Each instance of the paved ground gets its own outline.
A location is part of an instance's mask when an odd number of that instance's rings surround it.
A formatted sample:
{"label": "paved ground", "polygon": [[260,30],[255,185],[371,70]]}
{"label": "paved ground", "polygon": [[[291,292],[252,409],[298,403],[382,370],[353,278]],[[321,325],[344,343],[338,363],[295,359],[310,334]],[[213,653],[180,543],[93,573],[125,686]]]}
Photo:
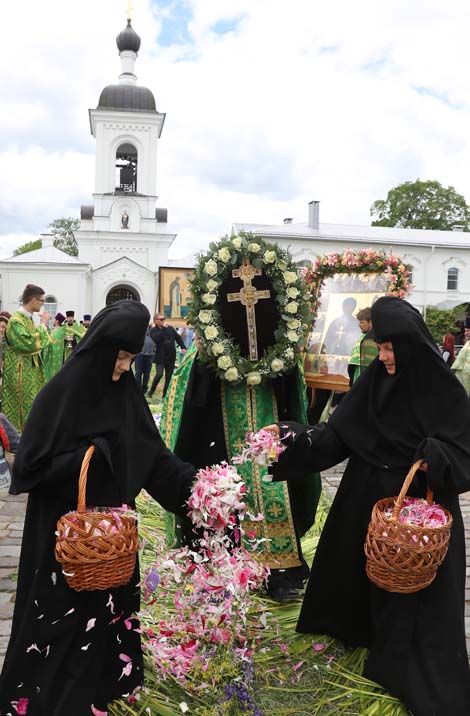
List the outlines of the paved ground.
{"label": "paved ground", "polygon": [[[15,575],[18,563],[26,502],[26,496],[9,496],[6,491],[0,489],[0,669],[3,662],[5,652],[11,627],[11,620],[16,586]],[[464,520],[467,546],[467,579],[465,621],[466,625],[467,649],[470,654],[470,493],[461,496],[461,506]],[[336,490],[344,470],[344,463],[323,473],[323,487],[334,494]]]}

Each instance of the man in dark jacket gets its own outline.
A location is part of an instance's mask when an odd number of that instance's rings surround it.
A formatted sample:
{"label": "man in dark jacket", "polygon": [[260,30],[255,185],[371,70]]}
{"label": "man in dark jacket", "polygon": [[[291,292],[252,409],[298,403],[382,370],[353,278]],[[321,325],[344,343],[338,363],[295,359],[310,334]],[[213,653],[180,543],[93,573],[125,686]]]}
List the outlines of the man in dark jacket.
{"label": "man in dark jacket", "polygon": [[157,313],[154,317],[154,326],[150,331],[150,336],[155,344],[155,353],[154,360],[156,367],[156,373],[148,393],[148,397],[152,397],[165,371],[165,378],[163,392],[163,397],[165,397],[175,366],[176,356],[175,341],[180,347],[183,354],[186,352],[184,341],[173,327],[165,325],[165,318],[163,314]]}

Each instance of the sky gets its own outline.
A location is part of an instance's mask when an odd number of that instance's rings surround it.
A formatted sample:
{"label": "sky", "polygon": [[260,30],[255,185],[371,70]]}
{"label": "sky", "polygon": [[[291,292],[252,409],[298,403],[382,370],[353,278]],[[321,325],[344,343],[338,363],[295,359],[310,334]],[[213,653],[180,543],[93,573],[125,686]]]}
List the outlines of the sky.
{"label": "sky", "polygon": [[[158,206],[168,208],[170,230],[178,235],[169,254],[175,259],[206,247],[210,241],[230,231],[233,222],[281,223],[286,216],[306,223],[309,200],[320,200],[320,222],[369,225],[371,204],[403,181],[434,179],[454,188],[470,202],[470,2],[461,0],[301,0],[132,0],[132,23],[143,40],[135,68],[139,83],[153,90],[158,110],[167,114],[158,152]],[[88,109],[97,105],[102,87],[117,81],[121,66],[114,38],[126,26],[127,0],[17,0],[2,7],[2,42],[0,86],[0,258],[9,256],[18,245],[38,237],[57,216],[79,216],[80,205],[92,203],[95,143],[89,128]]]}

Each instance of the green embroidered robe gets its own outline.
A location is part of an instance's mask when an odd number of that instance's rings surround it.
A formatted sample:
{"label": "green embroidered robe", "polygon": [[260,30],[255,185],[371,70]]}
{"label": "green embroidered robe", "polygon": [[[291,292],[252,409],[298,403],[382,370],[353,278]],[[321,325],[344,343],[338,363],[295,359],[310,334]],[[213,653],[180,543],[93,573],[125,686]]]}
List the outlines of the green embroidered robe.
{"label": "green embroidered robe", "polygon": [[467,342],[462,348],[458,354],[451,368],[467,392],[467,394],[470,394],[470,342]]}
{"label": "green embroidered robe", "polygon": [[34,399],[44,383],[44,375],[41,352],[50,343],[50,338],[47,328],[41,325],[37,326],[30,317],[21,311],[17,311],[10,317],[6,330],[6,338],[7,342],[4,352],[4,364],[2,394],[2,410],[17,429],[22,431]]}
{"label": "green embroidered robe", "polygon": [[[70,327],[66,322],[65,327],[64,362],[65,362],[72,352],[74,348],[85,334],[86,330],[84,326],[80,325],[76,320]],[[74,341],[71,347],[68,346],[67,337],[73,337]]]}
{"label": "green embroidered robe", "polygon": [[62,366],[64,361],[64,352],[65,326],[58,326],[50,332],[50,342],[42,352],[42,357],[43,361],[45,378],[46,382],[54,376]]}
{"label": "green embroidered robe", "polygon": [[[247,432],[256,431],[267,425],[288,418],[306,424],[306,388],[300,368],[291,375],[278,379],[278,389],[284,383],[283,396],[278,400],[271,381],[256,386],[234,385],[221,381],[204,365],[198,367],[196,359],[197,351],[193,346],[186,355],[170,384],[163,410],[161,433],[168,447],[180,457],[198,468],[228,460],[240,452]],[[300,538],[313,523],[321,488],[319,475],[309,475],[289,486],[287,482],[266,481],[267,469],[255,464],[248,463],[237,468],[248,488],[246,499],[251,512],[264,514],[264,521],[251,524],[249,529],[260,540],[259,555],[273,569],[295,568],[301,564]],[[183,534],[174,515],[166,513],[167,538],[170,546],[177,546]],[[277,414],[280,404],[288,403],[287,413]],[[201,378],[196,386],[195,377],[199,369]],[[203,392],[205,397],[200,405],[196,405]]]}

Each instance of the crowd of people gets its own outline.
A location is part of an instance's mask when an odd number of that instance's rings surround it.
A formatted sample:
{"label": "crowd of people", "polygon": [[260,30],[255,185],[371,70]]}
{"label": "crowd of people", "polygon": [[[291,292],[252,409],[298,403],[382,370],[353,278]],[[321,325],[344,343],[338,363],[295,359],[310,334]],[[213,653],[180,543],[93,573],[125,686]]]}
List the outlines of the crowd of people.
{"label": "crowd of people", "polygon": [[[41,313],[45,293],[39,286],[27,285],[19,312],[0,318],[0,348],[3,352],[3,386],[0,422],[0,481],[5,450],[16,451],[10,493],[29,493],[12,630],[0,681],[0,714],[9,714],[21,698],[29,705],[28,716],[79,716],[106,711],[108,703],[143,684],[143,662],[137,614],[139,607],[139,566],[128,585],[103,591],[72,592],[53,556],[57,518],[76,507],[80,466],[90,444],[96,448],[89,469],[87,503],[115,507],[125,503],[132,507],[142,487],[175,518],[168,532],[173,545],[193,540],[185,506],[198,468],[233,458],[247,433],[266,427],[288,446],[272,470],[273,481],[262,479],[266,472],[254,464],[239,468],[248,487],[246,499],[263,514],[262,558],[269,562],[268,596],[283,601],[299,594],[307,581],[297,631],[338,637],[348,648],[368,647],[365,675],[401,699],[413,716],[467,716],[470,712],[470,672],[465,640],[465,534],[457,495],[470,489],[470,401],[460,382],[466,370],[470,376],[470,340],[455,359],[453,341],[446,339],[440,352],[418,311],[405,300],[385,296],[353,317],[362,332],[350,355],[350,389],[325,423],[307,424],[305,388],[301,366],[261,382],[232,384],[214,373],[190,325],[178,331],[156,312],[151,326],[149,311],[138,301],[118,301],[79,325],[71,311],[57,315],[50,331],[48,313]],[[365,569],[364,541],[373,504],[398,492],[413,461],[422,461],[410,494],[423,498],[429,486],[438,502],[452,512],[453,524],[448,554],[430,587],[413,594],[398,594],[379,589],[368,580]],[[348,464],[328,516],[310,569],[303,557],[301,539],[314,522],[321,489],[320,472],[348,458]],[[248,331],[245,306],[229,303],[222,313],[222,327],[242,347]],[[258,321],[256,339],[260,355],[272,347],[278,308],[263,301],[264,321]],[[153,396],[163,376],[165,403],[161,438],[144,395]],[[253,289],[274,293],[266,275],[253,278]],[[120,679],[123,653],[133,665],[124,686]],[[173,376],[179,346],[182,367]],[[232,290],[229,278],[220,295]]]}

